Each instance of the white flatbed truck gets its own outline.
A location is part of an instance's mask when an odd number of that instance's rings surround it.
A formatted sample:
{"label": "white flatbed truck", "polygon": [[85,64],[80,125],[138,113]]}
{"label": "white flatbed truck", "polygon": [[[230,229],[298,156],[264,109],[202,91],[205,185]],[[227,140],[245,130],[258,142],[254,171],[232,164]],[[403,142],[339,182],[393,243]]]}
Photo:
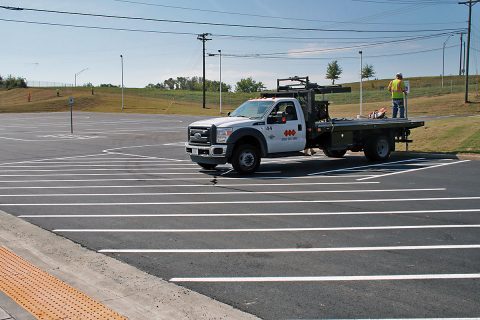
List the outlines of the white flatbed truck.
{"label": "white flatbed truck", "polygon": [[[402,118],[368,119],[331,119],[328,110],[329,102],[324,100],[314,100],[317,94],[348,92],[352,89],[339,86],[322,86],[309,82],[309,77],[293,77],[277,80],[277,90],[273,92],[263,92],[261,98],[246,101],[226,117],[213,118],[194,122],[188,126],[188,140],[185,145],[186,151],[192,160],[205,169],[213,170],[219,164],[231,163],[234,169],[241,174],[251,174],[257,170],[262,158],[270,158],[302,155],[305,148],[321,148],[327,157],[342,158],[348,150],[357,152],[363,150],[366,157],[372,161],[385,161],[395,149],[395,142],[409,143],[410,129],[423,126],[424,122]],[[288,85],[280,85],[288,80]]]}

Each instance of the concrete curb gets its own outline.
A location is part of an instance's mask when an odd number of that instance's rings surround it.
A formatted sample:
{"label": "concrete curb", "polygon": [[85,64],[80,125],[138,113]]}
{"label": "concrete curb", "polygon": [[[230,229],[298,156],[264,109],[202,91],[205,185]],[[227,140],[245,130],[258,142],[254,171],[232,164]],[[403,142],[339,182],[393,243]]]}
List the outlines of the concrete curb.
{"label": "concrete curb", "polygon": [[89,250],[71,241],[40,228],[12,215],[0,211],[0,245],[6,247],[38,267],[55,276],[130,319],[259,319],[254,316],[243,312],[205,296],[143,272],[129,265],[104,255]]}
{"label": "concrete curb", "polygon": [[465,154],[461,153],[457,154],[447,153],[432,153],[416,152],[400,151],[396,151],[392,154],[400,156],[419,157],[434,159],[439,158],[449,159],[470,160],[480,160],[480,154],[469,154],[465,153]]}

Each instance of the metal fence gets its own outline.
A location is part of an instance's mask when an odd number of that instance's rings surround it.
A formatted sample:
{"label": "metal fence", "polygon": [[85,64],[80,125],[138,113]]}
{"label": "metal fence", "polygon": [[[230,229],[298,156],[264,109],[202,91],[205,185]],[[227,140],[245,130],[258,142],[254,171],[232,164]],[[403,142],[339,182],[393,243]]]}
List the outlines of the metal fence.
{"label": "metal fence", "polygon": [[74,85],[73,84],[58,82],[41,81],[33,80],[27,80],[27,86],[30,87],[74,87]]}

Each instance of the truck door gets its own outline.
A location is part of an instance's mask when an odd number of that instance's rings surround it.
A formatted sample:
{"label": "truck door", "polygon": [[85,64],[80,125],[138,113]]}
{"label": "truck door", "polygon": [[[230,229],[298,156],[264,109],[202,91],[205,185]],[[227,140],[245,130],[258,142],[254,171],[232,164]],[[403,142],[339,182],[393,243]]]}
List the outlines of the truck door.
{"label": "truck door", "polygon": [[303,119],[302,115],[299,115],[297,109],[292,101],[280,101],[273,109],[271,115],[274,116],[278,114],[284,114],[286,121],[285,123],[280,122],[280,123],[267,124],[265,132],[269,153],[291,152],[303,150],[306,144],[306,135],[305,131],[306,129],[302,119]]}

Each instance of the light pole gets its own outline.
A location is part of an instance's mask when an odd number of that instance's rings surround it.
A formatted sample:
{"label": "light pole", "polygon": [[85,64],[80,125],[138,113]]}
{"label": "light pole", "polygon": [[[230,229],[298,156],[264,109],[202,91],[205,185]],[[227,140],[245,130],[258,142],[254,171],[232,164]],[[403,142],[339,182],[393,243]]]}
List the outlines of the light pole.
{"label": "light pole", "polygon": [[222,114],[222,51],[217,49],[218,53],[219,54],[213,54],[209,53],[208,56],[211,57],[216,56],[218,55],[220,64],[219,65],[219,72],[220,86],[219,90],[220,98],[220,114]]}
{"label": "light pole", "polygon": [[88,70],[88,66],[87,68],[83,69],[80,71],[76,73],[75,74],[74,87],[76,87],[77,80],[77,76],[83,72],[87,70]]}
{"label": "light pole", "polygon": [[124,79],[123,62],[123,56],[122,54],[120,55],[121,61],[121,77],[122,95],[122,103],[121,110],[123,113],[124,107]]}
{"label": "light pole", "polygon": [[220,110],[220,114],[222,114],[222,55],[221,50],[218,50],[219,54],[219,59],[220,65],[219,69],[220,77]]}
{"label": "light pole", "polygon": [[442,89],[444,86],[444,78],[445,60],[445,48],[448,41],[453,35],[451,33],[447,38],[443,44],[443,48],[442,69],[442,78],[441,83]]}
{"label": "light pole", "polygon": [[359,51],[360,57],[360,113],[360,117],[362,116],[363,98],[363,73],[362,75],[363,69],[363,52],[361,51]]}

